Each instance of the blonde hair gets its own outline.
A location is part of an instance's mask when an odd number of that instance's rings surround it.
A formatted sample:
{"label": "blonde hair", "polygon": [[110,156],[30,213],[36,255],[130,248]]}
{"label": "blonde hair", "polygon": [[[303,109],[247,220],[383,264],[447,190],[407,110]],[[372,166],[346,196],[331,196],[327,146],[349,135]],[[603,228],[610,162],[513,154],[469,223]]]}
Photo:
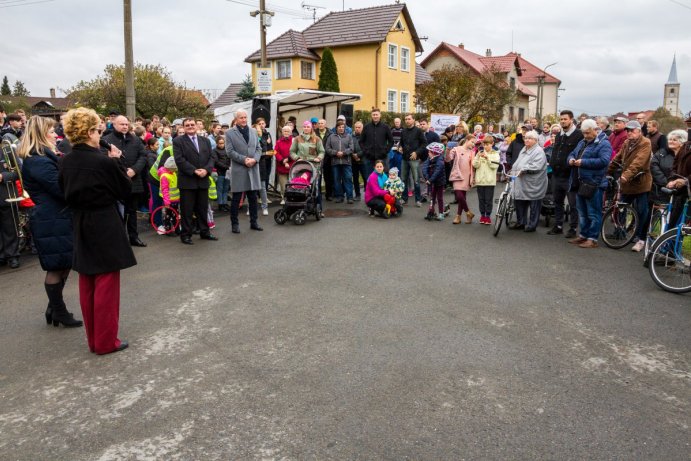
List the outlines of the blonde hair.
{"label": "blonde hair", "polygon": [[464,134],[468,134],[469,133],[469,129],[467,124],[465,121],[460,121],[456,126],[456,128],[455,132],[458,133],[460,128],[462,129]]}
{"label": "blonde hair", "polygon": [[85,143],[89,138],[89,132],[94,129],[98,128],[100,120],[97,114],[94,110],[86,108],[78,108],[68,111],[63,122],[65,135],[73,145]]}
{"label": "blonde hair", "polygon": [[17,155],[21,158],[26,158],[35,153],[39,155],[45,155],[42,149],[54,150],[55,147],[47,138],[48,131],[55,126],[55,120],[38,116],[32,116],[27,122],[26,129],[21,141],[17,150]]}

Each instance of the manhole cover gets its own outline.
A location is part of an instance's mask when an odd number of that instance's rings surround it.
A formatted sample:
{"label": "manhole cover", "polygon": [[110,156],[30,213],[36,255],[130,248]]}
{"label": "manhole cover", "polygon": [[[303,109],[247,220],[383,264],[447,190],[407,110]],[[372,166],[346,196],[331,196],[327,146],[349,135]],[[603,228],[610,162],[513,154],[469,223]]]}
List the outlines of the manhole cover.
{"label": "manhole cover", "polygon": [[328,209],[324,211],[325,217],[330,218],[343,218],[350,217],[356,215],[361,215],[367,213],[366,210],[354,209],[349,210],[347,209]]}

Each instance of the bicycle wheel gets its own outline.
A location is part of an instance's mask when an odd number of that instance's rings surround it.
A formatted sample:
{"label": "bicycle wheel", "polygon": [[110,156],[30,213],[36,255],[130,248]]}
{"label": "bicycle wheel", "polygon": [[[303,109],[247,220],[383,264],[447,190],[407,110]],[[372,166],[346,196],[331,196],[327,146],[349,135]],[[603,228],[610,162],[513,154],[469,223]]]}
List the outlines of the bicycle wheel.
{"label": "bicycle wheel", "polygon": [[621,249],[630,243],[634,238],[639,219],[637,214],[631,205],[622,203],[614,206],[607,211],[603,218],[600,235],[602,240],[608,248],[617,249]]}
{"label": "bicycle wheel", "polygon": [[493,234],[496,238],[500,230],[506,214],[508,203],[508,196],[503,193],[500,199],[496,216],[494,224],[494,229]]}
{"label": "bicycle wheel", "polygon": [[647,235],[645,242],[644,251],[644,267],[648,267],[649,258],[651,250],[652,245],[655,241],[662,233],[662,229],[663,211],[655,207],[651,217]]}
{"label": "bicycle wheel", "polygon": [[666,291],[677,293],[691,292],[691,230],[682,232],[677,239],[677,229],[673,228],[661,235],[652,246],[648,269],[653,280],[658,286]]}
{"label": "bicycle wheel", "polygon": [[[176,231],[180,224],[180,217],[178,212],[174,208],[163,205],[157,208],[151,213],[150,222],[155,231],[160,234],[170,234]],[[163,214],[162,219],[162,226],[158,227],[155,223],[155,217],[159,214]]]}

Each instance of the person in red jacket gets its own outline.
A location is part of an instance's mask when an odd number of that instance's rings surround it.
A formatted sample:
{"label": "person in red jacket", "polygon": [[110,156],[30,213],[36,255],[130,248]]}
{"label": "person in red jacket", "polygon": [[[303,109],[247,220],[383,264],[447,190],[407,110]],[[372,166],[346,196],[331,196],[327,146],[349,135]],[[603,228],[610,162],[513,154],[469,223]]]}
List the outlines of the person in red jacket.
{"label": "person in red jacket", "polygon": [[613,150],[612,155],[612,159],[616,156],[622,146],[627,139],[626,124],[629,120],[622,116],[619,116],[614,119],[614,129],[609,137],[609,141],[611,145]]}
{"label": "person in red jacket", "polygon": [[290,157],[290,151],[293,141],[292,132],[293,128],[289,125],[282,128],[282,135],[280,139],[278,139],[274,147],[275,151],[276,165],[276,173],[278,178],[278,182],[281,190],[281,205],[284,205],[284,200],[285,188],[288,181],[288,175],[293,162]]}

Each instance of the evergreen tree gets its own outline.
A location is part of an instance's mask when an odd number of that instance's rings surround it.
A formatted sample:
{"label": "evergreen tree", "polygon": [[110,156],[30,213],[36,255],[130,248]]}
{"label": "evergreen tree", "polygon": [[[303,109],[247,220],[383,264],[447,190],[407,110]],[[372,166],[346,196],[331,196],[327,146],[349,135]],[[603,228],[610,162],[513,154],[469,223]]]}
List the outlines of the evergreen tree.
{"label": "evergreen tree", "polygon": [[25,97],[30,96],[30,93],[23,83],[23,82],[17,80],[14,85],[13,93],[13,96],[18,97]]}
{"label": "evergreen tree", "polygon": [[242,87],[238,92],[236,96],[236,102],[246,101],[254,98],[255,94],[255,88],[252,80],[251,75],[247,74],[245,78],[242,82]]}
{"label": "evergreen tree", "polygon": [[0,95],[7,95],[7,96],[11,95],[11,88],[10,88],[7,76],[4,76],[2,83],[2,85],[0,88]]}
{"label": "evergreen tree", "polygon": [[318,89],[321,91],[336,92],[340,92],[340,88],[339,83],[337,67],[332,52],[330,48],[325,48],[322,54],[322,58],[318,84]]}

